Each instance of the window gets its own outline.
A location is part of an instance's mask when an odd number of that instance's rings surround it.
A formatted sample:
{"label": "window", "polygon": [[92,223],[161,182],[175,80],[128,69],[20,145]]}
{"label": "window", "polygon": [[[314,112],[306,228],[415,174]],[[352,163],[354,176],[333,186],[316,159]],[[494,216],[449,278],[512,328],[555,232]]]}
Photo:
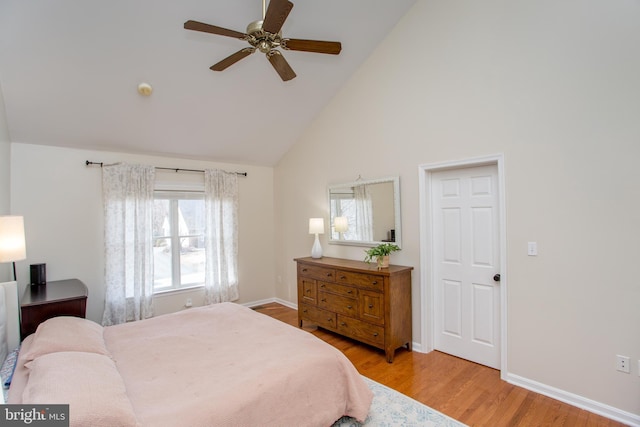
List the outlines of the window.
{"label": "window", "polygon": [[204,193],[189,191],[155,191],[154,196],[153,230],[154,248],[154,292],[158,292],[205,285],[205,247],[204,242],[205,212]]}

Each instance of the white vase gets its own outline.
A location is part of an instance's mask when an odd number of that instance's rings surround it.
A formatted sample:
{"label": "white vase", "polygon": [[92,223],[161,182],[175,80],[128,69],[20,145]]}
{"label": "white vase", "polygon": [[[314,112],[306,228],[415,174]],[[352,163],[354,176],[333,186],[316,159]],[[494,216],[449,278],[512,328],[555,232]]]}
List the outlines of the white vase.
{"label": "white vase", "polygon": [[313,258],[322,258],[323,253],[322,252],[322,248],[320,243],[319,240],[318,234],[316,232],[313,247],[312,245],[311,256]]}

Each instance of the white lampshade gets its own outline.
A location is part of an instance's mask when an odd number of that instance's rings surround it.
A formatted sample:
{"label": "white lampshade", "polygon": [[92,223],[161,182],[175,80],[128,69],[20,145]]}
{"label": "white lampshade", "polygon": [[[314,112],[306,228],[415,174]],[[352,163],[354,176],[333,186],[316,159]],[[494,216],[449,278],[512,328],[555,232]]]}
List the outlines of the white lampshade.
{"label": "white lampshade", "polygon": [[309,234],[324,234],[324,219],[322,218],[310,218],[309,221]]}
{"label": "white lampshade", "polygon": [[0,263],[13,262],[26,259],[26,250],[24,230],[24,221],[22,216],[0,216]]}
{"label": "white lampshade", "polygon": [[346,217],[335,217],[334,220],[334,228],[336,232],[346,232],[348,229],[348,218]]}

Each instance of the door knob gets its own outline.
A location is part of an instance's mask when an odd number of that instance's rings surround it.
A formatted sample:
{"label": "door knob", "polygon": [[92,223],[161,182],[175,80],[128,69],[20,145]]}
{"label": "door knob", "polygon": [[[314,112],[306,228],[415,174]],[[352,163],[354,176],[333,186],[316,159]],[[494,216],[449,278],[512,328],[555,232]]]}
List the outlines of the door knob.
{"label": "door knob", "polygon": [[493,280],[497,282],[500,282],[500,277],[501,279],[499,272],[497,275],[496,273],[493,277]]}

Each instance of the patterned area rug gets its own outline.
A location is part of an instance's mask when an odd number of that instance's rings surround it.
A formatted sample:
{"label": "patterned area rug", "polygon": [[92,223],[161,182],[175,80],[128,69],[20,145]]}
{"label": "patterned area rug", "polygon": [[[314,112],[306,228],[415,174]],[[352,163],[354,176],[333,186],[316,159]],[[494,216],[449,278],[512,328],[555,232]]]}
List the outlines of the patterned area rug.
{"label": "patterned area rug", "polygon": [[397,427],[401,426],[424,427],[464,427],[465,425],[439,412],[388,387],[367,378],[363,377],[374,394],[373,401],[367,418],[363,425],[350,417],[344,417],[334,423],[332,427],[358,427],[362,426],[375,427]]}

